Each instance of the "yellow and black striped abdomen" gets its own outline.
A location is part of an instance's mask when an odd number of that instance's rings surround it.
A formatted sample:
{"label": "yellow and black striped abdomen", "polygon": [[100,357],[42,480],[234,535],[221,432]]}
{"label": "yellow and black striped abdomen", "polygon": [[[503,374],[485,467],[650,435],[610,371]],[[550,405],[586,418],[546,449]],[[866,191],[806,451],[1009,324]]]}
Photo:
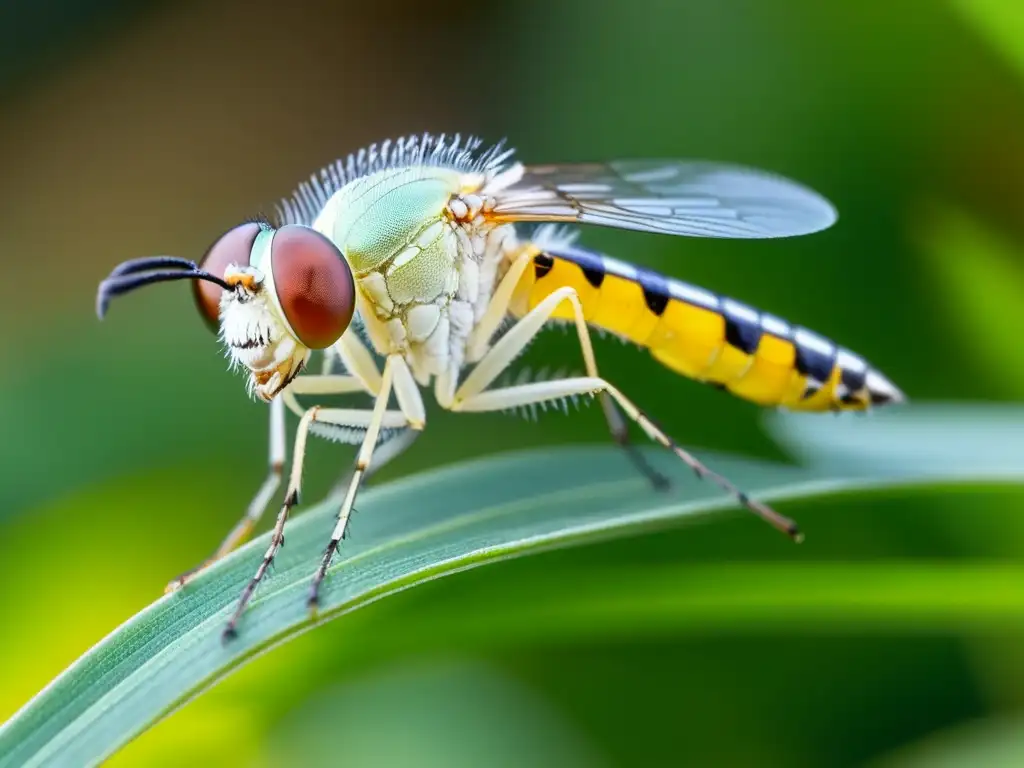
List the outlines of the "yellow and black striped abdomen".
{"label": "yellow and black striped abdomen", "polygon": [[[519,318],[558,288],[569,285],[577,290],[588,324],[607,330],[645,348],[665,366],[688,377],[723,388],[737,396],[765,406],[778,406],[804,411],[859,410],[903,399],[899,390],[864,359],[803,328],[708,291],[576,246],[562,246],[537,252],[515,291],[510,312]],[[571,306],[563,303],[554,317],[572,320]]]}

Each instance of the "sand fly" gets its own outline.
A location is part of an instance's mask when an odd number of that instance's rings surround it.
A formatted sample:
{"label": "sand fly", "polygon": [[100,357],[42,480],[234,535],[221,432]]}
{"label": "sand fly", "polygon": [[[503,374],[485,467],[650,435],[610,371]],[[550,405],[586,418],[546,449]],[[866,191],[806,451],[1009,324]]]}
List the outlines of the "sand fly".
{"label": "sand fly", "polygon": [[[903,399],[899,390],[863,358],[802,327],[707,290],[579,246],[571,225],[592,225],[671,235],[716,238],[778,238],[814,233],[835,223],[836,210],[824,197],[784,177],[734,165],[673,159],[539,165],[522,164],[503,142],[485,147],[479,139],[424,135],[374,144],[318,170],[277,205],[275,218],[244,221],[218,237],[198,263],[178,257],[149,257],[122,262],[99,287],[97,311],[102,318],[111,298],[158,281],[191,280],[199,314],[219,336],[233,365],[244,374],[249,392],[269,404],[270,471],[246,513],[209,560],[169,584],[173,590],[245,540],[277,492],[286,456],[285,407],[299,416],[289,480],[269,547],[223,632],[231,638],[249,600],[280,548],[288,515],[298,500],[308,433],[360,445],[333,532],[312,578],[308,599],[311,610],[317,607],[318,589],[346,530],[358,490],[368,472],[401,453],[426,426],[423,392],[429,390],[440,407],[458,413],[504,411],[584,397],[598,397],[612,436],[654,484],[665,484],[629,443],[628,421],[734,497],[738,503],[793,538],[800,538],[796,524],[745,493],[687,452],[599,371],[590,329],[600,329],[647,349],[666,368],[759,404],[804,411],[862,410]],[[503,386],[496,381],[545,325],[564,322],[578,337],[585,374]],[[366,393],[374,399],[368,408],[303,407],[297,398]],[[323,351],[327,363],[320,374],[305,370],[313,350]]]}

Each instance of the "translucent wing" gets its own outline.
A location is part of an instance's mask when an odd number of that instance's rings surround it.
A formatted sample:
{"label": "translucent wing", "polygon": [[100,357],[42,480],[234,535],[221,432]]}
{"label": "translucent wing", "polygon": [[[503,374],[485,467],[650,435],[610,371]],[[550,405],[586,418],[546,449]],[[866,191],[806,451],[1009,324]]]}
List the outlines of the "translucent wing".
{"label": "translucent wing", "polygon": [[715,238],[775,238],[807,234],[830,227],[838,218],[834,207],[822,196],[794,181],[755,169],[708,162],[677,160],[626,160],[600,164],[567,164],[526,166],[523,179],[497,193],[496,205],[489,216],[501,221],[563,221],[675,235]]}

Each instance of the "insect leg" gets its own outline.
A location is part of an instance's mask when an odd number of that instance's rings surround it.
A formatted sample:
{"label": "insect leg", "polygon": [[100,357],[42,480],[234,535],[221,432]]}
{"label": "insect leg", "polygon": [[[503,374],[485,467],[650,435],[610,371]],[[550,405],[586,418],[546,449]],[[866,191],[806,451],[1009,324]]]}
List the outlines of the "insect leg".
{"label": "insect leg", "polygon": [[[622,415],[616,406],[614,399],[605,391],[599,394],[602,407],[612,438],[624,451],[637,470],[658,490],[667,490],[671,484],[667,477],[652,467],[644,455],[633,443],[630,438],[628,426]],[[598,376],[596,369],[592,374],[589,370],[588,375]]]}
{"label": "insect leg", "polygon": [[303,395],[339,395],[360,392],[371,392],[360,378],[348,375],[328,374],[320,375],[308,374],[296,377],[284,391],[292,394]]}
{"label": "insect leg", "polygon": [[343,363],[347,371],[364,383],[364,388],[368,391],[375,394],[381,389],[381,374],[370,351],[361,341],[356,328],[350,325],[333,348]]}
{"label": "insect leg", "polygon": [[673,440],[618,390],[599,377],[572,378],[485,391],[537,333],[562,301],[569,301],[574,310],[575,322],[584,356],[594,354],[580,302],[573,287],[563,287],[552,293],[527,314],[502,337],[477,365],[457,391],[450,409],[454,411],[495,411],[583,394],[599,395],[606,392],[649,437],[672,451],[701,477],[713,481],[737,499],[744,507],[794,539],[801,539],[797,525],[764,504],[753,499],[722,476],[712,471]]}
{"label": "insect leg", "polygon": [[[363,475],[362,482],[366,482],[378,471],[407,450],[415,441],[422,431],[410,428],[406,428],[393,435],[385,441],[379,442],[374,451],[371,463]],[[348,487],[352,479],[355,468],[345,472],[331,490],[329,496],[334,497]]]}
{"label": "insect leg", "polygon": [[[365,391],[362,382],[354,377],[324,374],[299,376],[281,395],[288,407],[301,418],[304,412],[295,395],[323,394],[330,395]],[[421,431],[411,428],[407,428],[389,436],[387,440],[380,442],[375,449],[373,460],[363,477],[364,483],[386,464],[404,452],[414,441]],[[328,494],[332,497],[341,492],[351,482],[352,470],[346,470]]]}
{"label": "insect leg", "polygon": [[243,518],[236,524],[213,554],[203,562],[175,578],[165,588],[165,594],[181,588],[207,567],[228,554],[249,538],[254,528],[270,503],[280,484],[284,464],[286,457],[286,443],[284,409],[284,404],[279,398],[270,403],[269,432],[269,470],[267,476],[249,505]]}
{"label": "insect leg", "polygon": [[[487,350],[491,339],[508,311],[515,289],[525,271],[539,252],[535,245],[526,245],[513,259],[510,266],[495,290],[494,294],[472,335],[467,350],[467,359],[471,361],[479,360]],[[624,449],[634,466],[658,489],[667,489],[670,484],[667,478],[652,467],[641,452],[633,445],[630,439],[628,426],[611,397],[603,392],[600,396],[603,413],[613,440]],[[584,362],[588,376],[597,377],[599,373],[594,355],[584,347]]]}
{"label": "insect leg", "polygon": [[400,411],[384,411],[379,413],[361,409],[332,409],[315,406],[306,411],[300,421],[295,438],[293,459],[288,488],[281,510],[278,515],[268,548],[255,574],[243,590],[235,610],[223,633],[226,640],[234,636],[238,622],[259,583],[263,578],[284,541],[283,530],[291,509],[298,503],[309,427],[314,421],[341,426],[374,431],[374,438],[381,427],[391,429],[404,427],[409,422]]}
{"label": "insect leg", "polygon": [[174,591],[184,586],[207,567],[231,552],[247,540],[262,516],[280,485],[286,454],[286,444],[284,406],[289,405],[301,417],[303,412],[294,399],[296,389],[300,394],[344,394],[350,392],[365,391],[361,381],[352,376],[320,376],[308,375],[298,377],[289,387],[284,398],[276,398],[269,404],[269,470],[266,478],[249,505],[245,514],[229,533],[215,552],[203,562],[175,578],[165,588],[165,593]]}
{"label": "insect leg", "polygon": [[473,330],[467,345],[467,360],[471,362],[479,360],[488,349],[492,338],[506,316],[515,290],[523,274],[538,251],[536,247],[528,246],[513,258],[509,268],[498,284],[482,316]]}
{"label": "insect leg", "polygon": [[357,493],[364,477],[370,467],[381,426],[387,426],[384,422],[385,410],[393,388],[406,423],[412,430],[421,431],[424,427],[424,409],[422,399],[406,363],[400,355],[391,355],[386,360],[382,377],[382,384],[356,462],[354,471],[349,482],[348,489],[339,512],[336,525],[311,584],[308,600],[309,608],[314,611],[318,604],[319,589],[333,556],[345,534]]}

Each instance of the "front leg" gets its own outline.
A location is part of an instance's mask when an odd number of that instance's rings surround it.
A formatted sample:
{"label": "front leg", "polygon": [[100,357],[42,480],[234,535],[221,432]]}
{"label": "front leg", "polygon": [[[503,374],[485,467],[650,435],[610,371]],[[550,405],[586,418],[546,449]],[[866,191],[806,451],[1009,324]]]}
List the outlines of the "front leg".
{"label": "front leg", "polygon": [[[362,478],[364,483],[375,473],[410,447],[422,430],[425,419],[425,411],[421,397],[406,365],[396,372],[397,377],[394,381],[394,389],[400,405],[410,421],[410,425],[380,442],[376,448],[373,461]],[[281,395],[289,409],[301,418],[305,412],[295,395],[336,395],[367,391],[363,380],[354,376],[323,374],[298,376]],[[347,487],[353,477],[351,471],[346,471],[332,488],[329,495],[333,497]],[[368,392],[375,396],[379,390]],[[359,440],[345,440],[357,444]]]}
{"label": "front leg", "polygon": [[382,385],[381,374],[371,352],[360,339],[358,331],[353,323],[334,346],[334,350],[338,355],[347,371],[362,382],[366,391],[375,394],[379,392]]}
{"label": "front leg", "polygon": [[268,405],[269,421],[269,464],[268,475],[250,503],[244,515],[224,539],[216,551],[201,563],[175,578],[165,588],[165,593],[176,591],[186,585],[208,567],[236,549],[249,538],[280,486],[286,455],[285,405],[301,418],[305,412],[295,399],[295,394],[322,395],[344,394],[365,391],[365,386],[362,380],[352,376],[338,375],[307,375],[298,377],[277,397]]}
{"label": "front leg", "polygon": [[386,426],[385,415],[393,412],[385,410],[393,389],[405,424],[416,433],[423,430],[425,425],[425,410],[421,396],[406,362],[401,355],[389,355],[386,360],[382,377],[382,385],[377,397],[344,499],[338,514],[336,525],[311,584],[308,600],[309,609],[314,613],[319,603],[319,589],[336,551],[345,534],[358,491],[371,466],[380,428]]}
{"label": "front leg", "polygon": [[305,412],[299,424],[295,437],[294,454],[287,493],[275,524],[269,545],[259,566],[240,596],[237,606],[223,633],[225,640],[235,636],[237,624],[259,584],[262,580],[284,542],[284,527],[291,510],[299,501],[307,438],[311,424],[317,422],[366,430],[368,439],[372,430],[374,441],[381,427],[396,429],[408,426],[408,421],[400,411],[371,411],[359,409],[331,409],[314,406]]}

